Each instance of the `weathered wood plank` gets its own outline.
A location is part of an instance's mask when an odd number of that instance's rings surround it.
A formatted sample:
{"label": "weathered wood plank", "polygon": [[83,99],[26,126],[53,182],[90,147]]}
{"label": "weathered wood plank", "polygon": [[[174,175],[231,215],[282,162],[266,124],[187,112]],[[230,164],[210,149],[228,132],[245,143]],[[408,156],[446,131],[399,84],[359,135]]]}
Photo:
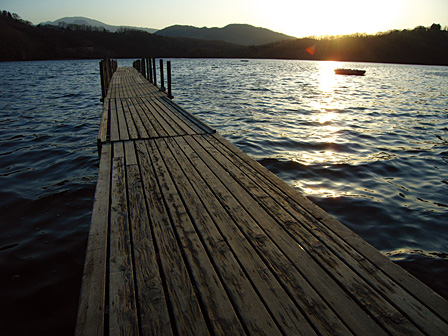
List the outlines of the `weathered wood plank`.
{"label": "weathered wood plank", "polygon": [[139,137],[135,121],[131,112],[131,110],[132,102],[128,99],[124,99],[122,100],[123,104],[123,111],[125,118],[128,130],[130,140],[131,139],[138,139]]}
{"label": "weathered wood plank", "polygon": [[[411,333],[420,334],[419,330],[399,311],[389,302],[372,288],[369,283],[364,281],[359,275],[354,272],[345,264],[340,261],[337,256],[333,254],[315,239],[309,236],[310,241],[304,240],[296,240],[289,234],[285,234],[280,225],[280,218],[274,217],[246,192],[239,183],[234,183],[226,177],[229,172],[223,171],[220,166],[210,162],[215,172],[224,179],[229,180],[226,184],[242,205],[246,211],[248,211],[261,228],[265,235],[275,242],[284,254],[285,253],[294,264],[302,262],[308,258],[307,265],[315,264],[314,273],[320,268],[325,269],[332,277],[336,282],[333,287],[338,287],[343,289],[354,297],[357,303],[372,315],[378,323],[398,334],[407,333]],[[300,244],[301,250],[299,254],[292,246],[298,243]],[[289,220],[286,223],[292,226],[295,221]],[[353,324],[357,321],[353,319],[349,322],[349,326]],[[277,260],[274,264],[281,265],[281,260]],[[313,277],[308,277],[308,281],[312,281]],[[201,137],[197,141],[203,141]],[[400,323],[396,322],[400,319]]]}
{"label": "weathered wood plank", "polygon": [[194,124],[190,122],[188,123],[186,119],[181,117],[183,115],[173,113],[173,110],[170,110],[161,100],[157,99],[151,101],[153,105],[159,112],[161,116],[163,116],[166,121],[169,125],[175,125],[177,133],[184,135],[189,134],[198,134],[198,128]]}
{"label": "weathered wood plank", "polygon": [[193,124],[191,127],[198,127],[197,134],[212,134],[216,131],[211,127],[200,120],[177,104],[177,103],[170,99],[164,96],[159,99],[162,102],[178,115],[179,117],[183,119],[186,123]]}
{"label": "weathered wood plank", "polygon": [[[134,99],[128,99],[127,101],[129,110],[135,123],[135,126],[138,133],[137,139],[146,139],[150,137],[144,125],[149,123],[143,123],[139,113],[137,111]],[[150,122],[148,126],[152,126],[150,124]]]}
{"label": "weathered wood plank", "polygon": [[99,129],[97,142],[100,146],[101,143],[105,143],[108,139],[108,132],[109,134],[108,128],[109,116],[110,110],[109,112],[110,106],[110,99],[105,99],[104,102],[102,117],[100,124],[100,128]]}
{"label": "weathered wood plank", "polygon": [[128,140],[129,140],[129,132],[128,127],[124,113],[123,106],[125,99],[121,99],[116,101],[116,107],[118,123],[119,133],[119,140],[123,141]]}
{"label": "weathered wood plank", "polygon": [[110,114],[110,141],[118,141],[120,138],[119,129],[118,131],[119,123],[118,125],[117,105],[117,99],[110,99],[110,110],[109,108]]}
{"label": "weathered wood plank", "polygon": [[145,193],[138,163],[134,142],[129,141],[125,143],[125,148],[127,180],[129,204],[129,218],[132,231],[133,250],[135,267],[140,322],[142,327],[142,333],[145,335],[172,335],[172,327],[168,312],[168,308],[164,291],[164,287],[158,266],[156,249],[153,237],[153,231],[151,226],[145,199]]}
{"label": "weathered wood plank", "polygon": [[94,200],[92,216],[88,241],[79,306],[75,335],[104,335],[105,314],[106,280],[107,251],[108,239],[110,186],[112,149],[110,144],[103,144],[102,149],[98,177]]}
{"label": "weathered wood plank", "polygon": [[[234,178],[239,180],[245,189],[275,218],[282,224],[284,229],[290,234],[303,246],[307,246],[310,251],[316,251],[324,257],[322,251],[329,251],[347,265],[382,296],[396,307],[405,307],[398,309],[411,321],[416,324],[425,332],[432,334],[439,334],[445,326],[443,321],[431,319],[432,313],[427,307],[418,307],[420,303],[404,289],[377,268],[370,262],[332,232],[317,229],[317,219],[302,216],[300,212],[295,211],[271,185],[263,183],[253,171],[246,169],[247,165],[239,165],[238,169],[234,158],[227,158],[221,163]],[[226,150],[221,146],[216,148],[208,147],[210,152],[215,158],[219,158],[224,154],[220,151],[218,156],[217,150]],[[300,225],[289,224],[295,222],[300,223]]]}
{"label": "weathered wood plank", "polygon": [[448,320],[448,302],[435,293],[428,287],[397,265],[392,262],[369,244],[333,217],[328,214],[278,177],[249,157],[235,146],[224,140],[221,136],[216,134],[208,138],[213,142],[219,143],[220,147],[223,143],[225,148],[231,150],[233,162],[240,162],[241,167],[249,168],[253,170],[253,175],[263,180],[270,185],[272,190],[281,195],[280,200],[284,200],[299,213],[306,217],[315,226],[314,230],[319,233],[337,240],[342,247],[348,246],[354,250],[354,258],[363,263],[368,261],[376,268],[385,274],[416,298],[446,323]]}
{"label": "weathered wood plank", "polygon": [[142,99],[143,98],[135,98],[135,101],[139,104],[139,108],[138,110],[141,118],[144,123],[146,127],[151,127],[151,129],[147,129],[150,136],[156,137],[160,137],[169,136],[169,135],[165,129],[160,123],[158,119],[155,118]]}
{"label": "weathered wood plank", "polygon": [[140,165],[144,188],[146,192],[146,199],[149,209],[151,225],[153,229],[153,233],[158,255],[160,262],[159,266],[166,289],[165,295],[168,297],[170,313],[175,318],[172,322],[176,328],[176,332],[181,335],[188,334],[193,331],[198,335],[208,335],[208,331],[207,324],[202,313],[199,302],[182,256],[182,249],[178,244],[175,234],[173,231],[171,220],[166,208],[164,196],[159,185],[164,181],[159,181],[158,170],[161,163],[159,158],[153,155],[154,151],[150,142],[137,141],[138,157]]}
{"label": "weathered wood plank", "polygon": [[109,331],[111,335],[139,335],[139,328],[136,297],[134,285],[134,275],[132,257],[132,248],[129,228],[125,166],[123,143],[119,142],[113,145],[114,154],[113,159],[111,193],[110,234],[109,299]]}
{"label": "weathered wood plank", "polygon": [[[201,174],[212,189],[215,195],[231,217],[233,221],[249,242],[252,249],[257,252],[267,266],[273,273],[290,295],[301,308],[306,316],[310,318],[315,328],[324,333],[330,332],[342,335],[349,332],[336,315],[314,291],[310,285],[304,280],[304,276],[296,269],[294,264],[278,249],[269,236],[266,235],[250,214],[238,200],[238,195],[231,190],[232,186],[227,173],[221,174],[221,169],[214,165],[213,158],[199,147],[198,143],[192,139],[189,143],[193,151],[187,154],[192,158],[198,155],[201,161],[197,161],[194,165],[205,165],[209,168],[201,169]],[[334,292],[334,282],[318,267],[312,267],[313,261],[302,254],[300,262],[307,264],[299,267],[309,270],[312,277],[321,279],[323,286],[330,292]],[[301,247],[294,243],[291,249],[301,253]],[[340,299],[345,299],[342,295]]]}
{"label": "weathered wood plank", "polygon": [[[183,137],[175,139],[166,139],[176,159],[182,162],[181,166],[185,177],[181,180],[181,175],[177,176],[176,181],[185,194],[190,194],[190,203],[199,203],[195,209],[190,210],[204,242],[209,250],[231,296],[243,320],[251,333],[259,333],[253,328],[260,324],[259,318],[269,321],[270,317],[266,317],[265,302],[277,302],[267,307],[271,312],[282,331],[293,335],[299,331],[304,335],[311,335],[315,333],[300,310],[293,302],[263,262],[261,258],[252,248],[242,232],[235,230],[236,224],[210,188],[205,179],[212,172],[207,172],[207,167],[200,162],[200,158],[189,146]],[[182,182],[186,178],[189,183]]]}
{"label": "weathered wood plank", "polygon": [[[211,154],[202,156],[204,161],[229,190],[236,200],[229,204],[229,209],[237,219],[238,213],[247,212],[252,220],[242,221],[240,214],[238,223],[253,243],[253,248],[266,257],[266,262],[275,270],[280,279],[284,279],[284,286],[293,286],[290,293],[297,293],[298,288],[294,288],[303,278],[320,293],[321,297],[330,302],[334,310],[340,317],[334,316],[330,319],[331,314],[327,313],[327,320],[319,316],[314,322],[317,328],[322,328],[323,332],[327,333],[331,330],[342,335],[347,332],[344,325],[339,325],[342,329],[338,332],[334,325],[340,324],[339,317],[352,327],[364,328],[363,323],[369,326],[371,334],[381,334],[381,329],[363,312],[355,301],[347,294],[351,291],[344,291],[342,286],[327,274],[328,269],[322,267],[313,254],[307,253],[302,245],[296,242],[282,230],[276,221],[262,208],[250,196],[220,165],[215,162]],[[198,152],[204,151],[197,143],[191,142],[191,146]],[[300,301],[303,296],[309,295],[310,291],[301,291],[302,296],[295,298]],[[311,310],[307,311],[311,316],[316,317],[316,311]],[[204,142],[203,137],[196,137],[197,142]],[[359,281],[358,285],[363,289],[364,284]],[[325,325],[324,320],[328,323],[335,323]],[[365,317],[364,322],[359,320]],[[333,268],[340,265],[332,265]],[[320,279],[317,283],[314,279]],[[311,298],[307,299],[312,302]],[[302,288],[306,285],[302,284]]]}
{"label": "weathered wood plank", "polygon": [[[164,139],[158,139],[153,142],[157,147],[159,153],[153,153],[164,161],[165,165],[160,165],[159,175],[164,181],[165,189],[163,191],[179,242],[183,249],[185,258],[191,270],[193,281],[199,293],[204,310],[203,314],[207,315],[214,332],[218,334],[230,334],[234,335],[243,334],[244,330],[240,323],[232,305],[212,262],[200,236],[190,217],[194,213],[203,212],[202,203],[195,201],[195,196],[188,193],[179,194],[179,188],[183,190],[187,183],[186,178],[177,162],[173,157]],[[257,333],[267,332],[264,328],[260,328]],[[201,221],[211,219],[202,217]]]}
{"label": "weathered wood plank", "polygon": [[218,135],[211,135],[214,131],[173,102],[132,68],[119,68],[112,77],[105,101],[98,139],[103,145],[84,272],[76,330],[76,335],[133,334],[183,335],[188,334],[210,335],[241,334],[276,335],[355,334],[359,335],[406,334],[448,335],[448,303],[299,193]]}
{"label": "weathered wood plank", "polygon": [[164,131],[167,136],[173,136],[186,135],[185,131],[180,128],[177,124],[171,124],[167,122],[166,117],[161,114],[161,110],[156,107],[152,101],[145,97],[141,98],[141,102],[146,106],[146,109],[151,116],[148,115],[149,118],[155,119]]}

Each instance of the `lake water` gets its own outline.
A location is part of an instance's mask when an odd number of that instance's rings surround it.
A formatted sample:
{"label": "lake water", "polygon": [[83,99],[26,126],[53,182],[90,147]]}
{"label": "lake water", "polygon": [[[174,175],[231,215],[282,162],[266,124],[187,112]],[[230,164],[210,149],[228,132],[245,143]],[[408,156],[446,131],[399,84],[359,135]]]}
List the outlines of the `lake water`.
{"label": "lake water", "polygon": [[[219,131],[225,137],[337,218],[382,252],[448,299],[448,67],[380,64],[268,60],[241,60],[173,59],[172,63],[174,100]],[[96,139],[101,112],[98,60],[78,61],[16,62],[0,64],[0,322],[2,335],[68,335],[73,333],[98,166]],[[362,68],[368,71],[364,77],[334,75],[334,67]],[[133,60],[119,60],[119,66],[130,66]]]}

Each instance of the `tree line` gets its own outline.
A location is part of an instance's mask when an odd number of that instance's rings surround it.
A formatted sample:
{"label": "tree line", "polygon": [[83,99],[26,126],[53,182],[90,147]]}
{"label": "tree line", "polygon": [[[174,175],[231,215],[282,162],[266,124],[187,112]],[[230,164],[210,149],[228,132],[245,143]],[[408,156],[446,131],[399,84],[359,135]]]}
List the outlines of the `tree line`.
{"label": "tree line", "polygon": [[113,34],[103,28],[63,23],[58,26],[33,25],[16,14],[0,10],[0,39],[2,47],[0,61],[71,59],[99,59],[104,57],[119,58],[159,57],[250,58],[263,58],[375,62],[448,65],[448,34],[447,27],[442,28],[440,24],[435,23],[428,27],[419,26],[409,30],[393,30],[373,35],[359,34],[292,39],[260,46],[243,46],[224,42],[160,36],[135,29],[123,28]]}

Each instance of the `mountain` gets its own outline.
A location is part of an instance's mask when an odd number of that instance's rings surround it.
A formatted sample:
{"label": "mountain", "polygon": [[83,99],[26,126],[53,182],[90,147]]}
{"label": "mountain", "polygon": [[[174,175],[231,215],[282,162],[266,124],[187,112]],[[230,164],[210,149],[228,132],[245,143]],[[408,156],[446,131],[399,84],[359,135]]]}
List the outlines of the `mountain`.
{"label": "mountain", "polygon": [[130,58],[153,57],[161,58],[174,57],[184,57],[188,58],[199,57],[209,58],[214,57],[245,57],[244,46],[218,41],[212,41],[183,38],[171,38],[148,33],[144,31],[132,29],[126,30],[120,30],[114,33],[94,27],[73,24],[73,26],[57,26],[43,25],[33,26],[31,22],[15,18],[7,11],[5,16],[0,12],[0,42],[1,48],[0,61],[48,60],[65,59],[100,59],[105,57],[116,58]]}
{"label": "mountain", "polygon": [[248,46],[253,45],[260,45],[292,39],[294,39],[294,37],[272,31],[265,28],[256,27],[246,24],[230,24],[222,28],[210,28],[204,27],[200,28],[192,26],[178,25],[174,25],[163,29],[156,32],[157,35],[169,37],[183,37],[207,40],[213,40],[222,41],[230,43]]}
{"label": "mountain", "polygon": [[54,26],[43,25],[35,26],[30,22],[8,12],[0,10],[0,61],[72,59],[127,58],[153,57],[160,58],[191,58],[195,57],[206,58],[257,58],[348,61],[448,65],[448,30],[442,30],[439,24],[434,24],[430,27],[419,26],[412,30],[394,31],[373,35],[359,34],[317,39],[311,38],[291,39],[269,44],[244,46],[221,41],[180,37],[168,37],[133,29],[123,29],[113,33],[101,28],[73,24]]}
{"label": "mountain", "polygon": [[115,26],[106,24],[97,20],[92,19],[84,17],[66,17],[53,21],[49,21],[40,23],[40,25],[45,25],[58,26],[63,23],[68,24],[73,24],[83,26],[87,26],[103,28],[111,32],[116,32],[120,29],[135,29],[145,31],[149,33],[153,33],[157,31],[157,29],[149,28],[138,27],[126,26]]}

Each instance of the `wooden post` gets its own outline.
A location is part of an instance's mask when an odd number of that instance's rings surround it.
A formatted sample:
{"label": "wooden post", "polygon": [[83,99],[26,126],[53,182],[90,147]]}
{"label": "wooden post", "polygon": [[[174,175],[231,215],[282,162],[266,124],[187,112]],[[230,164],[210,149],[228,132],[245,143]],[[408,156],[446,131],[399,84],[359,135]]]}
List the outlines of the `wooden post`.
{"label": "wooden post", "polygon": [[165,91],[164,82],[163,65],[163,59],[160,59],[160,68],[161,84],[160,91]]}
{"label": "wooden post", "polygon": [[115,60],[111,60],[107,58],[104,58],[100,63],[100,68],[101,90],[101,101],[103,102],[106,97],[110,82],[114,73],[117,69],[117,61]]}
{"label": "wooden post", "polygon": [[103,62],[104,62],[103,60],[99,62],[100,70],[100,76],[101,88],[102,94],[101,101],[104,101],[104,99],[106,95],[105,80],[104,67]]}
{"label": "wooden post", "polygon": [[143,57],[141,60],[141,73],[146,79],[146,73],[145,60]]}
{"label": "wooden post", "polygon": [[153,70],[154,82],[153,82],[155,86],[157,86],[156,71],[156,60],[157,59],[153,58]]}
{"label": "wooden post", "polygon": [[105,96],[106,98],[108,88],[112,77],[117,68],[117,64],[116,60],[111,60],[107,58],[105,58],[99,63],[100,67],[100,78],[101,82],[102,96],[101,101],[104,101]]}
{"label": "wooden post", "polygon": [[152,67],[151,62],[151,58],[147,58],[148,75],[148,79],[152,84],[153,82]]}
{"label": "wooden post", "polygon": [[173,99],[171,87],[171,61],[167,61],[167,78],[168,94],[168,98]]}

